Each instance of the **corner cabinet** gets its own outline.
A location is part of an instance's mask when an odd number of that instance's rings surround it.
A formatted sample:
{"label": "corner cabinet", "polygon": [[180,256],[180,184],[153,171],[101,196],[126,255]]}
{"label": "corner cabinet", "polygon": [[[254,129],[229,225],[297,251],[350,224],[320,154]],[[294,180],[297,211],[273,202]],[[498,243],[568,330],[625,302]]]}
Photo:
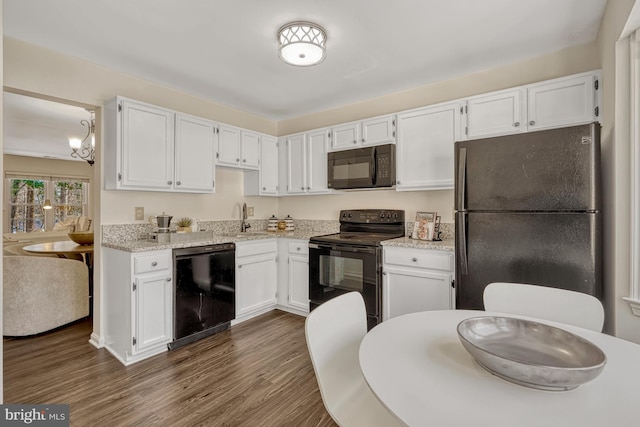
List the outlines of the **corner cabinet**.
{"label": "corner cabinet", "polygon": [[131,253],[103,247],[104,273],[105,346],[122,364],[127,365],[160,353],[167,351],[167,346],[173,339],[173,280],[172,273],[173,267],[171,250],[167,250],[137,253]]}
{"label": "corner cabinet", "polygon": [[260,135],[259,148],[260,157],[259,160],[260,166],[259,170],[244,170],[244,195],[247,196],[279,196],[279,187],[278,183],[279,177],[279,146],[278,139],[274,137],[266,135]]}
{"label": "corner cabinet", "polygon": [[330,192],[328,187],[327,172],[327,152],[329,133],[329,129],[321,129],[311,132],[287,136],[285,141],[287,173],[286,190],[288,195],[307,194],[326,194]]}
{"label": "corner cabinet", "polygon": [[234,323],[251,318],[275,308],[277,300],[277,243],[275,239],[236,242],[236,319]]}
{"label": "corner cabinet", "polygon": [[417,109],[402,113],[397,115],[396,180],[396,190],[433,189],[449,189],[454,187],[454,142],[460,138],[460,104],[456,102],[439,104],[429,107]]}
{"label": "corner cabinet", "polygon": [[454,257],[453,252],[422,249],[395,247],[383,247],[383,276],[382,317],[383,321],[405,314],[421,311],[449,309],[454,309],[455,298],[453,286],[454,268]]}
{"label": "corner cabinet", "polygon": [[105,189],[211,193],[214,189],[215,124],[206,120],[186,115],[159,107],[121,97],[117,97],[105,104]]}
{"label": "corner cabinet", "polygon": [[228,125],[220,124],[218,133],[219,137],[217,160],[217,165],[246,169],[259,169],[259,150],[260,134]]}

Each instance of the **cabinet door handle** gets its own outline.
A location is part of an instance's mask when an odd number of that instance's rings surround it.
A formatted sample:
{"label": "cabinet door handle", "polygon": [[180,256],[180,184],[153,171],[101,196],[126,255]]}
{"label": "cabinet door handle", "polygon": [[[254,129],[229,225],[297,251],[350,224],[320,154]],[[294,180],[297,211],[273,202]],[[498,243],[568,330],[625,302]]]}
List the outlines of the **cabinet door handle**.
{"label": "cabinet door handle", "polygon": [[300,251],[301,249],[301,247],[297,247],[297,251]]}
{"label": "cabinet door handle", "polygon": [[159,264],[155,261],[151,263],[151,266],[154,267],[158,265]]}
{"label": "cabinet door handle", "polygon": [[529,122],[529,125],[535,125],[535,121],[533,120]]}
{"label": "cabinet door handle", "polygon": [[305,188],[308,190],[310,190],[310,187]]}
{"label": "cabinet door handle", "polygon": [[178,185],[181,185],[181,183],[182,182],[178,181],[177,180],[176,185],[180,186]]}
{"label": "cabinet door handle", "polygon": [[266,191],[266,187],[261,188],[264,190],[262,191]]}
{"label": "cabinet door handle", "polygon": [[246,159],[243,159],[242,162],[245,163],[246,163]]}
{"label": "cabinet door handle", "polygon": [[171,181],[167,181],[168,186],[169,185],[172,185],[174,183]]}
{"label": "cabinet door handle", "polygon": [[417,262],[417,258],[415,256],[413,259],[412,257],[412,262]]}
{"label": "cabinet door handle", "polygon": [[357,140],[355,140],[354,139],[353,144],[357,144]]}
{"label": "cabinet door handle", "polygon": [[304,191],[305,189],[305,187],[301,187],[301,190]]}
{"label": "cabinet door handle", "polygon": [[516,122],[512,125],[515,127],[519,127],[520,126],[520,122]]}
{"label": "cabinet door handle", "polygon": [[360,140],[364,143],[365,142],[365,138],[363,138]]}
{"label": "cabinet door handle", "polygon": [[238,265],[238,268],[241,269],[242,267],[242,265]]}
{"label": "cabinet door handle", "polygon": [[169,277],[165,280],[168,282],[171,282],[172,278],[171,280],[171,277]]}
{"label": "cabinet door handle", "polygon": [[239,162],[241,160],[238,158],[236,158],[236,162]]}

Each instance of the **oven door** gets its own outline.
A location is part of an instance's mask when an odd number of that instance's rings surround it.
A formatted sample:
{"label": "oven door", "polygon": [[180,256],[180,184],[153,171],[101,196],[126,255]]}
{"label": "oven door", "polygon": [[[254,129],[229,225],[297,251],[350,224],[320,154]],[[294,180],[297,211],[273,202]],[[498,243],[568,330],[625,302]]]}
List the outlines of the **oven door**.
{"label": "oven door", "polygon": [[364,300],[368,319],[369,329],[377,324],[379,320],[380,305],[379,301],[380,293],[380,280],[378,272],[379,252],[375,247],[357,247],[340,245],[309,243],[309,289],[310,305],[312,309],[334,297],[352,291],[360,292]]}

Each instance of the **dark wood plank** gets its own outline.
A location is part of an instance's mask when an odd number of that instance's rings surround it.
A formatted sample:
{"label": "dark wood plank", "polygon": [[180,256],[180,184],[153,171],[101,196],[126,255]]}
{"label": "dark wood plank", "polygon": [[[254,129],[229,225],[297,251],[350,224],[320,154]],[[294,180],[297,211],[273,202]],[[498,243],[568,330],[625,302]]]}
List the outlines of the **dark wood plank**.
{"label": "dark wood plank", "polygon": [[88,343],[92,328],[91,322],[86,320],[37,337],[16,339],[4,338],[4,389],[5,403],[47,404],[61,403],[70,404],[71,425],[76,426],[314,426],[335,426],[322,403],[304,338],[304,318],[276,310],[232,327],[228,330],[173,351],[156,356],[128,367],[122,365],[104,349],[96,349]]}

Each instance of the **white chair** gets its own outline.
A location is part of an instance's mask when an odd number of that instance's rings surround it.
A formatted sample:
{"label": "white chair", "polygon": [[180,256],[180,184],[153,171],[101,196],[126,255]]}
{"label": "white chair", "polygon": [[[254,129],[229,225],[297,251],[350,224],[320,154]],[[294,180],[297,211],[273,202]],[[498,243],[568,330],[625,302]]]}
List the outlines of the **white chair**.
{"label": "white chair", "polygon": [[486,311],[523,315],[567,324],[601,332],[604,320],[604,310],[600,301],[593,296],[583,293],[543,286],[515,283],[508,283],[496,282],[488,285],[484,290],[483,299]]}
{"label": "white chair", "polygon": [[401,425],[381,404],[373,394],[364,380],[359,364],[359,346],[367,331],[365,306],[361,293],[351,292],[325,302],[309,314],[305,323],[305,332],[307,344],[324,405],[333,419],[338,425],[348,427],[356,426],[381,427],[397,426]]}

